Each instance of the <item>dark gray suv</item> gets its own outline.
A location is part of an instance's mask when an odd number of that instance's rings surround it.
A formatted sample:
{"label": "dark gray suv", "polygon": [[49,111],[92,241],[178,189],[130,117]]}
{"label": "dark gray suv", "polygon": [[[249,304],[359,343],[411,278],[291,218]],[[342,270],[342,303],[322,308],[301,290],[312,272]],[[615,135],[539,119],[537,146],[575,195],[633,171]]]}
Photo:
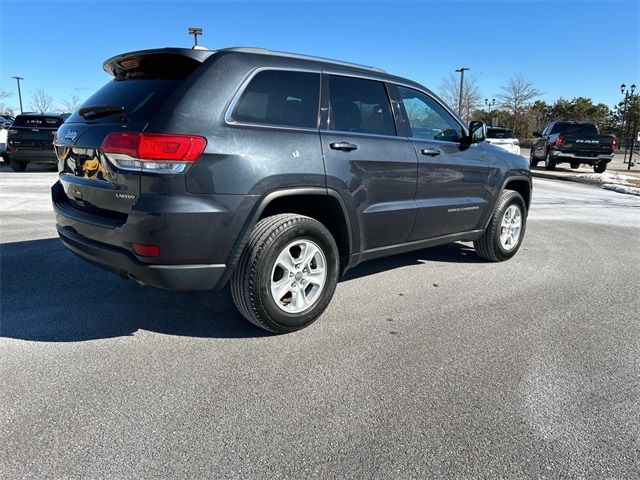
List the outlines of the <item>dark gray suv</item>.
{"label": "dark gray suv", "polygon": [[527,161],[483,142],[486,128],[480,121],[467,126],[436,95],[417,83],[385,73],[380,69],[313,57],[249,48],[232,48],[215,51],[169,48],[128,53],[107,59],[103,69],[113,77],[58,129],[55,145],[59,163],[59,181],[51,188],[58,230],[62,243],[82,258],[139,283],[172,290],[205,290],[221,288],[230,282],[232,296],[243,317],[272,332],[290,332],[311,324],[327,307],[341,274],[365,260],[457,241],[473,241],[479,256],[492,261],[506,260],[516,254],[524,235],[531,194],[531,179]]}

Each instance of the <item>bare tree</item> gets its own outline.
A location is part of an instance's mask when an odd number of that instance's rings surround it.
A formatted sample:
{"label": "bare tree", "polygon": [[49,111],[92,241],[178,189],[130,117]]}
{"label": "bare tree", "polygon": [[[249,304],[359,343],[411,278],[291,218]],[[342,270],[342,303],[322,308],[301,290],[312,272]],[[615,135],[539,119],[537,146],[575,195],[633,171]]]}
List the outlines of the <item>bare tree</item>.
{"label": "bare tree", "polygon": [[[464,80],[462,100],[462,111],[458,112],[461,117],[469,122],[474,111],[480,106],[482,97],[479,89],[477,85],[479,76],[476,74],[466,75]],[[452,109],[457,110],[459,101],[460,85],[460,77],[452,72],[449,76],[443,79],[439,89],[439,93],[442,98]]]}
{"label": "bare tree", "polygon": [[63,99],[62,102],[62,107],[63,113],[72,113],[76,109],[79,104],[79,96],[75,95],[71,95],[68,99]]}
{"label": "bare tree", "polygon": [[499,101],[499,106],[509,112],[513,117],[513,124],[514,132],[518,124],[518,116],[524,109],[528,102],[540,96],[542,92],[536,88],[533,83],[529,80],[521,73],[517,73],[508,80],[501,88],[502,92],[495,96]]}
{"label": "bare tree", "polygon": [[11,96],[11,91],[8,90],[0,89],[0,101],[1,101]]}
{"label": "bare tree", "polygon": [[47,94],[44,89],[39,89],[31,93],[33,94],[31,96],[30,108],[41,113],[48,112],[50,111],[53,105],[54,101],[53,97]]}

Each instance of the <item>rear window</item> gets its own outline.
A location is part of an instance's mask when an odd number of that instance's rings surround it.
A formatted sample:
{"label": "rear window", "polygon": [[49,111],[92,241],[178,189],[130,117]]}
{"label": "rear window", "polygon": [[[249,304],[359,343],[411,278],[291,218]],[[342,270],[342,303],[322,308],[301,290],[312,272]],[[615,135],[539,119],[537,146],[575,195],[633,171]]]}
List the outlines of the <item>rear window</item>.
{"label": "rear window", "polygon": [[272,70],[268,70],[257,73],[242,94],[232,115],[233,121],[263,124],[267,125],[312,128],[317,128],[320,84],[320,77],[319,73]]}
{"label": "rear window", "polygon": [[[140,57],[131,56],[109,64],[105,68],[114,74],[114,79],[99,90],[82,104],[80,108],[103,106],[123,107],[126,120],[133,122],[147,122],[160,107],[187,77],[200,65],[198,61],[178,55],[168,54],[154,54]],[[102,123],[120,122],[120,113],[96,117],[95,121]],[[83,122],[88,121],[79,115],[79,109],[69,117],[68,122]]]}
{"label": "rear window", "polygon": [[586,123],[582,124],[566,123],[557,123],[553,130],[553,133],[560,133],[568,135],[596,135],[599,133],[596,125]]}
{"label": "rear window", "polygon": [[512,139],[516,138],[511,130],[507,130],[488,128],[487,131],[487,138],[502,139]]}
{"label": "rear window", "polygon": [[54,116],[18,115],[12,125],[16,127],[49,128],[54,128],[60,126],[63,122],[62,118]]}

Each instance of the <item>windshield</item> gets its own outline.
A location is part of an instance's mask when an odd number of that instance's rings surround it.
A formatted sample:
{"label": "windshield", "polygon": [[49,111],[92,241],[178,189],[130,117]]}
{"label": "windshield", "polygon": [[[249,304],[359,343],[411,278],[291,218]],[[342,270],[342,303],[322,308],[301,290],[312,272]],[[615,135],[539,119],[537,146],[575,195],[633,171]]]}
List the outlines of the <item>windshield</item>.
{"label": "windshield", "polygon": [[64,122],[61,118],[57,116],[24,115],[19,115],[13,123],[13,127],[54,128],[59,126]]}
{"label": "windshield", "polygon": [[487,128],[487,138],[502,139],[511,139],[516,138],[511,130],[507,130],[491,128]]}
{"label": "windshield", "polygon": [[589,123],[558,123],[554,128],[554,133],[560,133],[570,135],[596,135],[599,133],[596,125]]}
{"label": "windshield", "polygon": [[[129,121],[138,122],[144,122],[149,121],[151,117],[182,81],[178,80],[155,79],[137,79],[133,80],[114,80],[108,83],[82,104],[82,108],[86,107],[110,105],[124,108],[123,113]],[[101,122],[120,122],[120,115],[112,115],[99,118]],[[69,118],[68,122],[85,122],[84,118],[79,115],[79,111],[75,111]]]}

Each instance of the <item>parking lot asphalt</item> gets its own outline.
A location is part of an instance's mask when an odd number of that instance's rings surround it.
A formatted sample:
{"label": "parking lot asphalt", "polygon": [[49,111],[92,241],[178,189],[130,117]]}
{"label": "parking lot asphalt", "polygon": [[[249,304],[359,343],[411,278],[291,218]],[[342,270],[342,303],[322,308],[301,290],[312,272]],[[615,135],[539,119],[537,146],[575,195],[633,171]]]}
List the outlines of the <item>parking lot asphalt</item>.
{"label": "parking lot asphalt", "polygon": [[66,251],[55,237],[48,191],[56,173],[43,171],[16,174],[1,167],[0,188],[0,478],[52,477],[181,478],[584,478],[632,479],[640,477],[640,198],[573,183],[535,178],[533,204],[522,250],[510,261],[493,265],[477,258],[468,244],[456,244],[364,263],[342,280],[326,313],[313,326],[294,334],[273,337],[250,325],[235,311],[228,291],[178,294],[144,288],[86,264]]}

